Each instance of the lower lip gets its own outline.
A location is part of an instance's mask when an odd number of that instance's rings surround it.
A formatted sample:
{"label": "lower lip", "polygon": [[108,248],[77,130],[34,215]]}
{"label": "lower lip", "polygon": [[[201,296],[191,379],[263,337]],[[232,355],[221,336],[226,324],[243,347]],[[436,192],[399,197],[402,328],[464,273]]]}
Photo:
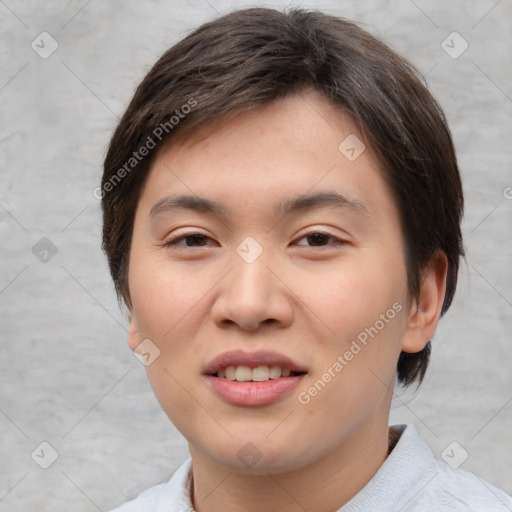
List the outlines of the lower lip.
{"label": "lower lip", "polygon": [[245,406],[262,406],[271,404],[279,400],[289,393],[298,386],[304,375],[298,375],[290,377],[282,377],[278,379],[272,379],[261,382],[240,382],[212,376],[206,376],[207,381],[215,393],[224,401],[232,405]]}

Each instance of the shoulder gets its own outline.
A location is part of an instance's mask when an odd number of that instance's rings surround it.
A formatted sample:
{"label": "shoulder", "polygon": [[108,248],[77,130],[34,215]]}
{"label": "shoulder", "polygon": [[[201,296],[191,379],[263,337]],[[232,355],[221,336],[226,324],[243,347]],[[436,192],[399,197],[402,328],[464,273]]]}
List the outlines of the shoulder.
{"label": "shoulder", "polygon": [[466,511],[470,510],[476,512],[512,511],[512,498],[503,491],[471,472],[459,468],[455,469],[445,463],[435,460],[436,471],[429,487],[425,489],[424,494],[418,501],[427,507],[434,505],[439,508],[456,511]]}
{"label": "shoulder", "polygon": [[154,486],[142,492],[134,499],[110,511],[111,512],[167,512],[171,510],[174,512],[188,512],[193,510],[190,501],[188,490],[189,473],[191,466],[191,459],[188,459],[178,468],[169,481]]}
{"label": "shoulder", "polygon": [[407,450],[411,463],[417,455],[416,464],[421,460],[423,470],[417,474],[417,478],[413,493],[409,494],[410,502],[403,508],[403,512],[419,512],[435,510],[466,511],[483,512],[512,511],[512,499],[509,495],[473,473],[459,468],[453,468],[445,462],[437,460],[414,426],[408,424],[407,429],[409,450]]}
{"label": "shoulder", "polygon": [[390,439],[399,439],[385,462],[367,485],[342,508],[338,512],[397,512],[430,512],[434,511],[467,512],[512,512],[512,498],[504,492],[472,473],[461,469],[454,469],[447,464],[436,459],[426,442],[422,439],[414,425],[410,424],[390,427]]}

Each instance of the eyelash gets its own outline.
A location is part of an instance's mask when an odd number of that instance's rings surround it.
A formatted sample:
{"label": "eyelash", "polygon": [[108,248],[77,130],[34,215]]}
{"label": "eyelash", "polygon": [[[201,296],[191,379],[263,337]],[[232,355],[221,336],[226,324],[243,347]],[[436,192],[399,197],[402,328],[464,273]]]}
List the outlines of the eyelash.
{"label": "eyelash", "polygon": [[[302,236],[299,240],[315,235],[319,234],[324,236],[335,241],[334,243],[322,246],[306,245],[301,244],[302,246],[309,247],[314,247],[318,248],[323,249],[330,246],[340,246],[345,244],[346,242],[325,232],[319,231],[313,231]],[[191,237],[198,236],[203,237],[203,239],[212,239],[207,236],[200,233],[189,233],[191,234],[179,235],[167,241],[164,245],[164,247],[172,247],[191,248],[194,246],[180,246],[179,243],[181,241]],[[198,247],[204,247],[203,245]]]}

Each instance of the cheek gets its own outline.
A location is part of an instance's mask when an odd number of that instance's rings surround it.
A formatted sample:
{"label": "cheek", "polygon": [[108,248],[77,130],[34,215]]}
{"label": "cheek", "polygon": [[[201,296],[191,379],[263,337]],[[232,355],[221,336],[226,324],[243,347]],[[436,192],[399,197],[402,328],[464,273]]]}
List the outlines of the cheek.
{"label": "cheek", "polygon": [[165,257],[147,258],[146,261],[135,260],[131,266],[129,278],[134,317],[137,319],[138,328],[142,335],[159,339],[172,339],[172,335],[178,325],[181,330],[185,325],[184,319],[190,320],[201,306],[201,300],[208,289],[209,278],[202,272],[197,272],[170,266],[168,262],[162,261]]}
{"label": "cheek", "polygon": [[144,254],[134,251],[129,274],[130,291],[133,308],[132,313],[141,339],[148,338],[161,350],[158,358],[150,365],[146,367],[148,377],[155,394],[165,411],[186,410],[190,407],[190,399],[180,385],[186,382],[194,372],[199,372],[199,364],[197,360],[197,328],[206,313],[208,292],[217,280],[203,271],[181,268],[166,261],[164,253]]}
{"label": "cheek", "polygon": [[153,261],[144,263],[140,259],[131,267],[130,278],[130,289],[133,307],[133,313],[141,338],[150,338],[160,350],[158,358],[146,368],[147,376],[156,398],[165,412],[179,430],[186,428],[187,424],[186,418],[197,414],[188,392],[190,376],[198,371],[194,329],[202,305],[201,298],[205,296],[206,280],[203,275],[202,287],[198,282],[197,273],[185,272],[175,268],[171,269],[165,263]]}
{"label": "cheek", "polygon": [[[387,386],[393,381],[406,319],[405,312],[406,282],[404,265],[397,254],[394,258],[378,256],[350,260],[322,277],[322,287],[314,277],[302,281],[304,293],[309,290],[310,307],[330,331],[324,340],[320,365],[315,369],[316,389],[306,388],[307,393],[314,396],[315,406],[334,411],[331,417],[339,419],[339,415],[355,414],[364,403],[369,410],[387,394]],[[314,385],[314,382],[308,382],[308,386]]]}
{"label": "cheek", "polygon": [[154,394],[162,409],[177,429],[185,434],[190,428],[190,418],[196,418],[198,413],[197,407],[186,390],[186,372],[179,372],[175,367],[170,367],[165,357],[161,356],[146,368],[147,376]]}
{"label": "cheek", "polygon": [[323,323],[328,327],[331,335],[327,337],[335,345],[354,339],[364,329],[371,326],[396,302],[403,303],[406,291],[405,268],[399,257],[386,259],[381,255],[347,259],[320,275],[316,273],[305,273],[296,282],[300,284],[304,301]]}

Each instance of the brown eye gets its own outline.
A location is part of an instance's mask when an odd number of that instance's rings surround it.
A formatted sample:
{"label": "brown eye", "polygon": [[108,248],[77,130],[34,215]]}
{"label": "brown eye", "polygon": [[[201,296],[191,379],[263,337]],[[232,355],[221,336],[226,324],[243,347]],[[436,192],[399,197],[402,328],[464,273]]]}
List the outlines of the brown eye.
{"label": "brown eye", "polygon": [[315,234],[308,235],[307,238],[310,243],[315,246],[318,245],[324,245],[330,237],[323,233],[313,233]]}
{"label": "brown eye", "polygon": [[[298,245],[313,247],[319,247],[334,246],[342,244],[344,242],[335,237],[326,233],[320,232],[313,232],[303,236],[300,240],[307,240],[308,244],[304,244],[298,243]],[[326,243],[330,240],[334,240],[334,243]]]}
{"label": "brown eye", "polygon": [[[173,246],[190,247],[205,246],[205,242],[210,238],[197,232],[193,234],[185,235],[178,236],[172,239],[165,243],[165,247]],[[185,243],[181,243],[183,240]]]}

